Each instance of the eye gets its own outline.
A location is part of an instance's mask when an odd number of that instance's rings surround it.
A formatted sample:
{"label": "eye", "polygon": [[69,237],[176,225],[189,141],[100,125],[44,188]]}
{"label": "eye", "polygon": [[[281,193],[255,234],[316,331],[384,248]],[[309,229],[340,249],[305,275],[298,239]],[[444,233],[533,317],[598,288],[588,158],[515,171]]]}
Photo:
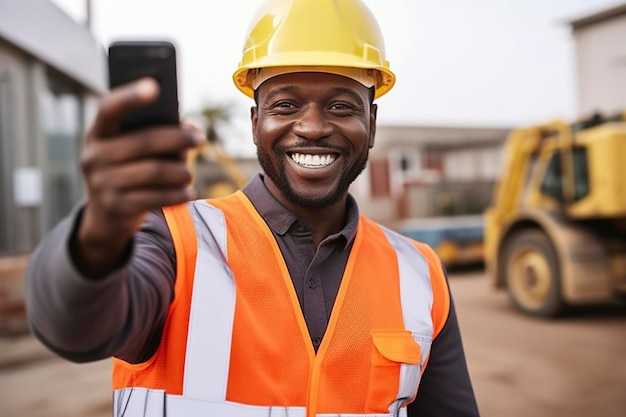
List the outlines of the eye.
{"label": "eye", "polygon": [[285,100],[280,100],[273,103],[269,106],[269,110],[277,114],[289,114],[293,113],[298,110],[296,104],[291,101]]}
{"label": "eye", "polygon": [[356,106],[350,103],[346,102],[333,102],[329,107],[329,112],[337,116],[349,116],[353,114],[358,111]]}

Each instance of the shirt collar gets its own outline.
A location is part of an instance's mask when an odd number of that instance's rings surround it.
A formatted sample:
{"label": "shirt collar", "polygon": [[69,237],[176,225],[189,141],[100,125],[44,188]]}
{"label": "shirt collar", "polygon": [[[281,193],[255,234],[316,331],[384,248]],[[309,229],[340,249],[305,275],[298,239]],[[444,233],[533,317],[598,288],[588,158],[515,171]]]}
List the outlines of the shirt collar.
{"label": "shirt collar", "polygon": [[[263,181],[263,175],[259,174],[254,176],[242,189],[243,193],[247,196],[257,211],[273,232],[281,236],[285,234],[299,218],[280,204],[268,190]],[[348,195],[346,208],[347,212],[347,221],[345,227],[337,234],[344,237],[346,242],[346,247],[354,240],[358,226],[359,213],[356,201],[351,195]]]}

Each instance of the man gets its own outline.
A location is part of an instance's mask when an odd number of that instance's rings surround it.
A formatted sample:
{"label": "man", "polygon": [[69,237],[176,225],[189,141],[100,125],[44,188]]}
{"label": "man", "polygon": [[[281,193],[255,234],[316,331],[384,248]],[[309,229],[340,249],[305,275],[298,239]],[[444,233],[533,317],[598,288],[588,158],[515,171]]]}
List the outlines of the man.
{"label": "man", "polygon": [[193,129],[155,127],[120,136],[118,129],[122,115],[153,100],[158,93],[155,83],[145,79],[112,91],[102,102],[95,122],[89,132],[82,163],[88,189],[88,200],[50,233],[34,254],[28,272],[28,304],[33,333],[57,354],[79,363],[113,356],[114,416],[302,416],[331,415],[407,416],[477,416],[478,412],[466,366],[456,315],[441,264],[431,249],[377,225],[360,214],[347,189],[364,168],[375,137],[377,105],[372,102],[392,88],[395,78],[384,58],[383,41],[374,17],[359,0],[283,0],[264,3],[257,15],[244,48],[243,59],[233,78],[238,89],[256,101],[251,110],[252,135],[263,171],[237,193],[217,200],[188,202],[190,175],[183,163],[159,157],[198,146],[201,140]]}

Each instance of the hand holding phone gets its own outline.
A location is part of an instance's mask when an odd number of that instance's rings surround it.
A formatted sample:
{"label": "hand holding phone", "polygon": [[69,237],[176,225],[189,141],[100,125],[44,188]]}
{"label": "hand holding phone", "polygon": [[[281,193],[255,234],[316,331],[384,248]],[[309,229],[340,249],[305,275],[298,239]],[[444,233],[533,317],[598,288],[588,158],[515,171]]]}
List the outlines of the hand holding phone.
{"label": "hand holding phone", "polygon": [[[175,49],[170,42],[116,42],[109,47],[109,78],[112,91],[102,97],[95,119],[88,131],[81,159],[81,165],[88,195],[72,246],[72,257],[78,269],[87,276],[95,278],[105,275],[123,263],[130,243],[149,211],[165,206],[183,203],[196,196],[189,186],[192,176],[182,157],[187,150],[197,147],[203,140],[202,133],[179,122],[177,90]],[[149,76],[158,83],[158,93],[153,82],[132,82]]]}
{"label": "hand holding phone", "polygon": [[109,85],[111,89],[143,77],[150,77],[155,79],[159,85],[160,93],[157,99],[148,105],[132,111],[122,120],[121,127],[122,132],[153,126],[164,125],[179,125],[179,117],[176,48],[170,41],[119,41],[111,44],[108,51]]}

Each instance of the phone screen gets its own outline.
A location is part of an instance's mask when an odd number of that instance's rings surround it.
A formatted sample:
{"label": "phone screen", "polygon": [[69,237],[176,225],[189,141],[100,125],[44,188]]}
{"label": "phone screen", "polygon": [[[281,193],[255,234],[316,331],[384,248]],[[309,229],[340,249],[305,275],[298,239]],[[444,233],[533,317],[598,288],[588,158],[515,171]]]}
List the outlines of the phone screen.
{"label": "phone screen", "polygon": [[123,120],[121,130],[126,131],[150,126],[163,125],[179,125],[179,113],[177,79],[177,71],[176,48],[171,42],[163,41],[120,41],[110,44],[108,53],[109,75],[109,85],[111,89],[136,79],[144,77],[152,77],[157,81],[160,87],[160,95],[155,101],[146,106],[132,112]]}

